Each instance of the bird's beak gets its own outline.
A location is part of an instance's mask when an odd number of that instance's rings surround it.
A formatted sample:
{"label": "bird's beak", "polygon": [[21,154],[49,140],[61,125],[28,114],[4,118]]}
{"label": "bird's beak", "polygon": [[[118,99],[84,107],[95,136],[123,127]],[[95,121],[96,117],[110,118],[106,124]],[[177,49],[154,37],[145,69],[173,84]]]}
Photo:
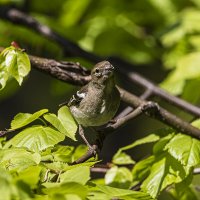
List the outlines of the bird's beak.
{"label": "bird's beak", "polygon": [[105,67],[103,72],[103,76],[106,75],[107,75],[111,74],[114,70],[113,64],[112,66],[109,62],[105,64]]}

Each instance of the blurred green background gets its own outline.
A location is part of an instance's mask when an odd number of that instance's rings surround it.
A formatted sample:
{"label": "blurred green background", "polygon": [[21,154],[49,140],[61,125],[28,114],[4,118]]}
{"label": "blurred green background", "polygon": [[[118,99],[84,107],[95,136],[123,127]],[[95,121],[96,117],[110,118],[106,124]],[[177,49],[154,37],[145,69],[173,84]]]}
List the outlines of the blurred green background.
{"label": "blurred green background", "polygon": [[[200,92],[199,92],[200,80],[200,0],[99,0],[97,1],[91,0],[14,0],[0,0],[0,7],[11,5],[20,9],[34,17],[40,22],[49,26],[63,36],[77,43],[81,47],[86,50],[102,56],[108,57],[112,55],[117,56],[131,63],[135,64],[140,72],[173,94],[178,95],[186,100],[198,105],[200,101]],[[32,68],[31,74],[20,88],[15,81],[11,80],[4,90],[0,91],[0,129],[8,128],[13,116],[19,112],[27,112],[31,113],[43,108],[47,108],[52,112],[57,112],[58,105],[69,98],[76,91],[78,87],[63,83]],[[22,48],[25,48],[29,54],[61,60],[75,60],[87,67],[92,67],[93,64],[83,58],[68,57],[64,56],[62,49],[55,43],[24,27],[16,25],[0,19],[0,46],[5,47],[9,46],[12,41],[18,42]],[[109,161],[118,148],[129,143],[134,140],[150,133],[164,125],[152,119],[141,116],[116,133],[111,135],[106,141],[103,150],[102,155],[105,160]],[[136,94],[141,94],[142,90],[132,83],[127,82],[120,74],[117,74],[117,83]],[[191,116],[182,113],[174,107],[167,105],[158,98],[153,98],[170,110],[186,119],[191,119]],[[150,145],[144,149],[136,148],[133,153],[135,158],[141,158],[149,151]],[[121,108],[125,107],[122,103]]]}

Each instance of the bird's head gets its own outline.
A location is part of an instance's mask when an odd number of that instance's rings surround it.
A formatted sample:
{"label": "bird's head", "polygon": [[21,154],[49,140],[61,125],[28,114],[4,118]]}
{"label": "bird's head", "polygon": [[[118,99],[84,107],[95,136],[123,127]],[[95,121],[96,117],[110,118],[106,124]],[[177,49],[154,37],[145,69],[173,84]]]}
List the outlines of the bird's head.
{"label": "bird's head", "polygon": [[92,80],[96,82],[96,83],[103,84],[107,82],[107,80],[111,79],[113,76],[114,72],[114,68],[110,62],[106,61],[102,61],[102,62],[97,63],[94,67],[91,72]]}

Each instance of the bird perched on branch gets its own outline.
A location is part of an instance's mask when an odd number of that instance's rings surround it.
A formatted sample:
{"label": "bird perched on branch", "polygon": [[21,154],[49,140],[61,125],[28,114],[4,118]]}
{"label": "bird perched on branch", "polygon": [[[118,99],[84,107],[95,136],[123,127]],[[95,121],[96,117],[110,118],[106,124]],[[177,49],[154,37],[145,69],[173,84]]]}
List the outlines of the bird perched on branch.
{"label": "bird perched on branch", "polygon": [[72,114],[79,125],[79,132],[81,136],[88,146],[90,146],[85,137],[83,130],[81,126],[86,127],[95,127],[103,125],[110,121],[113,118],[117,111],[120,103],[120,95],[118,90],[115,85],[114,76],[114,68],[109,61],[104,61],[97,63],[94,67],[91,72],[91,80],[88,84],[84,86],[78,91],[73,95],[67,104],[70,109]]}

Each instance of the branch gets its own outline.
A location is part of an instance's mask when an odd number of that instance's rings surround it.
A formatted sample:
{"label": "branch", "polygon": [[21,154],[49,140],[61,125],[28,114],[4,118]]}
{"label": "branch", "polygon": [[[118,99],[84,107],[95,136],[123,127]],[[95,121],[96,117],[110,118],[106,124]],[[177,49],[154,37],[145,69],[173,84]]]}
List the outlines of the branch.
{"label": "branch", "polygon": [[[35,19],[29,15],[17,9],[9,7],[3,6],[0,9],[0,18],[7,20],[15,24],[23,25],[24,26],[35,31],[36,32],[44,36],[60,45],[63,49],[66,56],[76,56],[84,58],[90,61],[95,63],[104,60],[108,58],[102,57],[86,51],[81,48],[75,43],[65,38],[59,34],[55,32],[47,26],[42,24]],[[126,76],[132,81],[138,84],[147,89],[151,90],[152,94],[156,95],[162,98],[172,104],[200,118],[200,108],[172,95],[158,87],[152,82],[148,80],[141,75],[132,71],[136,68],[135,64],[131,64],[117,57],[110,56],[108,60],[112,62],[116,66],[118,70]],[[138,71],[140,67],[137,67],[137,68]]]}
{"label": "branch", "polygon": [[[200,138],[200,130],[192,126],[187,122],[181,119],[162,108],[157,104],[153,102],[149,102],[145,101],[126,91],[122,89],[119,89],[121,93],[122,99],[124,101],[136,109],[135,111],[131,112],[131,110],[122,117],[118,117],[116,123],[112,124],[108,124],[104,130],[105,134],[109,133],[114,131],[128,122],[140,114],[143,113],[160,121],[174,128],[179,131],[197,138]],[[88,52],[82,49],[77,45],[69,40],[66,39],[53,31],[48,27],[40,23],[36,20],[30,16],[16,9],[3,7],[0,10],[0,17],[14,23],[23,25],[58,43],[64,50],[67,56],[79,56],[89,60],[93,62],[97,62],[105,59]],[[87,83],[90,79],[88,71],[81,67],[79,64],[71,62],[59,62],[54,60],[50,60],[32,56],[30,56],[32,66],[53,76],[60,80],[73,84],[79,85],[83,85]],[[169,94],[163,90],[158,87],[150,81],[138,74],[133,72],[133,65],[122,60],[114,57],[110,57],[111,62],[116,66],[119,71],[126,75],[129,79],[146,88],[148,92],[143,96],[147,96],[154,94],[161,97],[166,100],[183,109],[195,115],[196,116],[200,116],[200,108],[192,105],[180,99]],[[79,162],[82,162],[92,156],[89,151],[85,156],[80,159]],[[97,150],[101,148],[101,146],[97,144],[93,144],[96,146]]]}
{"label": "branch", "polygon": [[85,85],[91,78],[89,74],[91,73],[83,67],[81,67],[79,63],[69,62],[66,61],[62,62],[61,62],[51,59],[42,58],[34,56],[29,56],[32,66],[37,69],[43,72],[45,72],[58,79],[59,80],[72,84],[77,85]]}

